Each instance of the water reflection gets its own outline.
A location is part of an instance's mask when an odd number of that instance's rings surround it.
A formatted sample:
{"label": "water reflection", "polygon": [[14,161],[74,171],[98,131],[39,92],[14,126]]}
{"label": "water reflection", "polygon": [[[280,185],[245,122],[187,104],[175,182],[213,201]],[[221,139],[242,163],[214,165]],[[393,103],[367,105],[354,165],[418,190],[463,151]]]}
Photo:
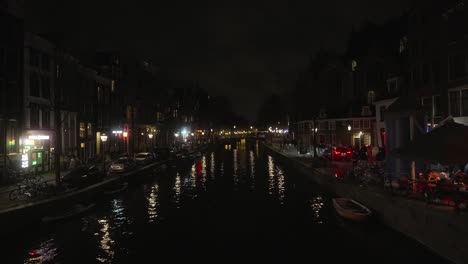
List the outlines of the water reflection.
{"label": "water reflection", "polygon": [[255,189],[255,158],[254,151],[250,150],[249,152],[250,162],[250,177],[252,181],[250,187],[252,188],[250,189]]}
{"label": "water reflection", "polygon": [[98,220],[98,222],[101,227],[100,230],[100,234],[101,238],[99,242],[99,245],[103,252],[104,252],[104,256],[101,256],[97,257],[97,260],[103,263],[105,263],[111,261],[114,256],[114,253],[113,246],[116,242],[111,238],[110,233],[110,229],[109,220],[105,219]]}
{"label": "water reflection", "polygon": [[126,215],[125,210],[125,206],[122,199],[113,199],[111,202],[111,209],[113,221],[115,225],[115,228],[120,228],[124,226],[126,224],[130,224],[132,223],[132,219],[127,216]]}
{"label": "water reflection", "polygon": [[147,197],[148,203],[148,220],[150,223],[155,221],[158,216],[159,201],[158,196],[159,198],[159,188],[158,184],[155,184],[155,185],[151,187],[151,191],[148,198]]}
{"label": "water reflection", "polygon": [[29,251],[28,254],[28,258],[23,262],[26,264],[53,263],[51,261],[55,259],[57,255],[57,248],[55,242],[53,238],[50,239],[43,242],[35,249]]}
{"label": "water reflection", "polygon": [[274,160],[272,156],[268,156],[268,176],[269,174],[268,182],[268,186],[269,194],[272,195],[277,194],[278,196],[278,200],[280,204],[284,204],[285,192],[286,194],[285,185],[285,178],[283,169],[275,164]]}
{"label": "water reflection", "polygon": [[311,208],[313,212],[313,219],[314,223],[321,224],[323,223],[321,215],[321,211],[324,205],[323,200],[323,198],[319,196],[320,197],[315,197],[311,200],[309,202]]}
{"label": "water reflection", "polygon": [[181,177],[178,171],[175,178],[175,183],[173,188],[174,192],[174,195],[176,207],[177,208],[179,209],[180,207],[181,188]]}
{"label": "water reflection", "polygon": [[233,180],[234,186],[237,186],[239,182],[239,177],[237,173],[238,169],[238,152],[237,148],[233,150]]}
{"label": "water reflection", "polygon": [[210,156],[210,168],[211,178],[215,179],[215,154],[213,151]]}
{"label": "water reflection", "polygon": [[284,203],[285,191],[285,180],[283,170],[280,168],[278,168],[277,173],[277,184],[276,189],[277,187],[279,197],[278,198],[280,202],[280,204],[282,204]]}

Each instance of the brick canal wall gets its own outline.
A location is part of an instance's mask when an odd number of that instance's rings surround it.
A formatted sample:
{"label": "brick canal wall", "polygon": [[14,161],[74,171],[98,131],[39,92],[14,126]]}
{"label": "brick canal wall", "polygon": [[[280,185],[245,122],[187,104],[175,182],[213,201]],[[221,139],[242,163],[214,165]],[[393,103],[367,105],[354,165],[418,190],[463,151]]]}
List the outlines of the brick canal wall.
{"label": "brick canal wall", "polygon": [[419,242],[445,258],[456,263],[468,263],[468,214],[465,212],[455,212],[452,207],[431,205],[422,202],[394,196],[384,193],[363,188],[355,185],[337,182],[334,176],[334,171],[329,168],[314,168],[310,165],[295,159],[288,157],[265,145],[271,154],[285,163],[291,166],[306,177],[310,177],[328,191],[340,196],[354,199],[364,204],[373,210],[379,220],[396,230]]}

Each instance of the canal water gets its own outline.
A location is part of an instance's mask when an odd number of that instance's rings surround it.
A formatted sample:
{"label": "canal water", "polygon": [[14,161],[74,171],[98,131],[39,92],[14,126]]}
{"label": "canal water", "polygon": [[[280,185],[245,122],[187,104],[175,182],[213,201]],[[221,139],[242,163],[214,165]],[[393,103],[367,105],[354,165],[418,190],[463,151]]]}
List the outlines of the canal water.
{"label": "canal water", "polygon": [[221,263],[233,261],[287,263],[307,262],[312,263],[332,263],[346,261],[370,263],[445,263],[440,257],[413,241],[377,222],[358,224],[343,220],[335,214],[331,201],[332,195],[325,192],[308,179],[302,177],[265,152],[258,143],[239,142],[235,145],[219,145],[206,153],[198,160],[145,175],[145,180],[131,183],[126,191],[118,195],[100,200],[92,211],[82,217],[53,225],[37,225],[2,241],[2,263],[146,263],[190,261],[194,263],[212,261]]}

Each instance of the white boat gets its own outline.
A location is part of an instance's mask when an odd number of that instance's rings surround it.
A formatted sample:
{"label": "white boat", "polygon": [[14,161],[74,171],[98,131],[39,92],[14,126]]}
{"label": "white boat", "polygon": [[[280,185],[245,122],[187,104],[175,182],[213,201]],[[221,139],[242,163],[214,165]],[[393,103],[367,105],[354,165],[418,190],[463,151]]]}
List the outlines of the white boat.
{"label": "white boat", "polygon": [[93,207],[97,204],[93,203],[88,205],[76,204],[72,206],[68,209],[64,211],[58,212],[56,215],[48,216],[42,218],[42,222],[47,223],[64,220],[75,216],[81,215],[81,214],[86,212],[93,208]]}
{"label": "white boat", "polygon": [[364,221],[369,218],[371,214],[371,210],[369,209],[365,206],[354,200],[345,198],[336,198],[334,199],[333,200],[333,205],[337,213],[342,217],[351,220],[360,222]]}
{"label": "white boat", "polygon": [[116,188],[111,190],[108,190],[104,191],[104,194],[107,195],[112,195],[122,192],[126,189],[127,189],[128,185],[128,184],[129,183],[125,182],[121,184]]}

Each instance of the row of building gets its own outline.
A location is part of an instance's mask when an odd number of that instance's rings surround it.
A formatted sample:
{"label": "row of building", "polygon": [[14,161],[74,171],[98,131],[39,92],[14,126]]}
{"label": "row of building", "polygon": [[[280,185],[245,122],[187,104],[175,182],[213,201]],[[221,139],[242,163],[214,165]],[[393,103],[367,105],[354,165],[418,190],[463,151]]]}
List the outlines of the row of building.
{"label": "row of building", "polygon": [[149,62],[119,51],[105,51],[76,56],[61,44],[61,39],[54,36],[41,36],[24,30],[21,8],[16,1],[2,1],[0,9],[0,152],[4,158],[2,163],[9,159],[9,167],[34,167],[41,171],[47,171],[55,168],[54,152],[60,151],[62,159],[74,156],[83,161],[107,153],[131,153],[150,150],[153,146],[173,144],[175,133],[184,129],[203,132],[199,127],[208,126],[200,121],[200,109],[207,104],[209,96],[200,89],[192,85],[176,86],[169,81],[159,68]]}
{"label": "row of building", "polygon": [[[380,25],[368,24],[350,34],[346,50],[343,54],[321,51],[313,58],[307,71],[302,74],[297,84],[295,117],[297,121],[295,137],[300,152],[309,152],[314,144],[314,133],[317,144],[330,145],[341,145],[359,147],[371,145],[385,148],[387,151],[399,146],[451,118],[460,123],[468,125],[468,4],[461,0],[429,1],[415,1],[413,8],[403,15]],[[404,166],[398,163],[394,167]]]}

